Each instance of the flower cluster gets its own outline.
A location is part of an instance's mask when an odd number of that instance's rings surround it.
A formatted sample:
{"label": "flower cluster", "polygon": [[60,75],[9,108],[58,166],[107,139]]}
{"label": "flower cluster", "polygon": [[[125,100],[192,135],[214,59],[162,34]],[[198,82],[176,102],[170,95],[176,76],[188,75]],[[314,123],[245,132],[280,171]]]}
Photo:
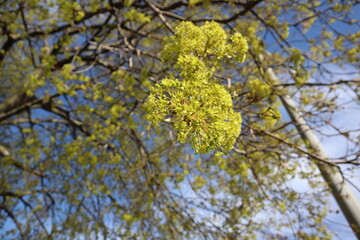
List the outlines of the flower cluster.
{"label": "flower cluster", "polygon": [[174,77],[166,78],[151,88],[151,92],[145,105],[147,113],[146,118],[154,124],[165,121],[172,123],[177,133],[177,139],[181,142],[189,142],[197,153],[206,153],[213,150],[227,151],[231,149],[240,133],[241,125],[241,118],[240,113],[234,112],[231,96],[224,86],[214,82],[211,78],[222,58],[233,58],[240,62],[244,61],[246,52],[248,47],[245,39],[238,33],[229,37],[219,24],[212,22],[207,22],[199,28],[190,22],[182,22],[176,29],[176,34],[164,48],[162,57],[166,61],[175,61],[175,68],[178,72],[179,79]]}

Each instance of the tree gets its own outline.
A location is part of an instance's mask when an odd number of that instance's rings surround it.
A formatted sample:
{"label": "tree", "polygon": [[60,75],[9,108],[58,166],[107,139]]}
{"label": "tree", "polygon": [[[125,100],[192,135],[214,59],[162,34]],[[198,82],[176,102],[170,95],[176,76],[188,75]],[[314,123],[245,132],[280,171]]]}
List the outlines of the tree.
{"label": "tree", "polygon": [[[1,1],[0,28],[0,101],[0,237],[7,239],[72,239],[84,237],[90,239],[256,239],[260,237],[271,239],[330,239],[335,232],[327,228],[326,219],[329,190],[315,166],[321,164],[342,171],[344,165],[356,170],[359,163],[359,129],[336,126],[332,118],[345,112],[343,104],[359,105],[359,22],[352,13],[359,5],[358,1],[305,1],[263,0],[241,1],[223,0],[158,1],[38,0]],[[294,116],[291,120],[283,107],[287,107],[286,96],[291,96],[308,127],[319,136],[327,136],[324,126],[331,129],[330,134],[346,140],[350,149],[341,159],[325,159],[301,140],[302,131]],[[294,181],[309,182],[307,192],[297,190],[293,185]],[[188,54],[178,54],[187,47],[194,48]],[[204,50],[205,54],[195,53],[205,46],[214,46]],[[194,98],[198,101],[197,108],[184,109],[194,104]],[[203,79],[197,86],[193,85],[192,79]],[[209,106],[213,107],[212,111],[202,112]],[[192,38],[180,38],[189,35],[195,31]],[[244,53],[247,59],[241,64]]]}

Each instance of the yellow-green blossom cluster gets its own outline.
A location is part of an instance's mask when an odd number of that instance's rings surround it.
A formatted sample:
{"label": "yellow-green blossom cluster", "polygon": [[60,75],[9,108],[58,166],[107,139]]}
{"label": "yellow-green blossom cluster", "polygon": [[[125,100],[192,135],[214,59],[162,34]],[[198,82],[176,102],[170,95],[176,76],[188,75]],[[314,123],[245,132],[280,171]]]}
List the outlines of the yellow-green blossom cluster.
{"label": "yellow-green blossom cluster", "polygon": [[183,142],[189,141],[193,147],[197,152],[202,153],[208,152],[215,148],[221,148],[229,151],[240,132],[241,122],[240,114],[233,111],[233,106],[231,97],[227,90],[221,85],[214,83],[206,83],[186,81],[180,81],[176,79],[164,79],[161,83],[152,88],[146,107],[148,112],[147,119],[155,123],[164,121],[172,122],[174,127],[178,132],[177,137],[178,141]]}
{"label": "yellow-green blossom cluster", "polygon": [[234,111],[231,96],[225,87],[211,80],[216,67],[224,57],[234,58],[240,62],[244,61],[245,55],[248,47],[245,39],[238,33],[229,37],[219,24],[209,21],[199,28],[190,22],[182,22],[176,29],[176,34],[164,48],[163,53],[164,60],[175,62],[175,68],[178,72],[180,79],[172,77],[164,79],[153,87],[145,106],[147,113],[146,118],[154,124],[165,121],[172,123],[177,133],[177,140],[184,143],[188,141],[197,153],[205,153],[217,149],[223,151],[230,150],[240,133],[241,125],[241,115]]}
{"label": "yellow-green blossom cluster", "polygon": [[301,85],[306,82],[309,78],[309,72],[308,72],[301,67],[305,64],[305,59],[300,50],[295,48],[291,48],[291,54],[289,60],[293,63],[295,72],[293,75],[294,80],[296,81],[297,85]]}
{"label": "yellow-green blossom cluster", "polygon": [[251,95],[255,98],[261,98],[270,96],[271,92],[270,86],[264,82],[258,79],[251,79],[250,81],[249,79],[248,87],[250,90]]}
{"label": "yellow-green blossom cluster", "polygon": [[[168,44],[164,48],[162,56],[165,61],[174,60],[172,61],[177,61],[180,56],[192,55],[202,59],[203,61],[208,62],[219,63],[219,60],[225,57],[230,58],[235,58],[238,62],[242,62],[245,60],[245,56],[248,50],[248,45],[245,38],[239,33],[234,34],[229,37],[217,22],[206,22],[203,26],[199,27],[190,22],[182,22],[176,29],[175,36],[173,36]],[[210,58],[214,56],[217,59]]]}
{"label": "yellow-green blossom cluster", "polygon": [[125,17],[129,19],[130,21],[135,22],[141,24],[145,23],[150,22],[151,18],[148,16],[142,13],[135,10],[136,9],[132,9],[124,13]]}

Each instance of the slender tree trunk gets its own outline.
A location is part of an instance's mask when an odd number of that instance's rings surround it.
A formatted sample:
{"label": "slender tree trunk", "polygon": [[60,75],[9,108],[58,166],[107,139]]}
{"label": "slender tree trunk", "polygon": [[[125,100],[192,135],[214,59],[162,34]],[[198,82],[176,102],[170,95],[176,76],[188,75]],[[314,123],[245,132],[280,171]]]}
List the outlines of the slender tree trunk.
{"label": "slender tree trunk", "polygon": [[[360,240],[360,203],[350,188],[337,167],[315,160],[314,162],[318,167],[324,179],[331,190],[333,195],[357,238]],[[297,129],[306,145],[308,149],[312,151],[320,158],[326,160],[328,157],[319,140],[315,134],[314,134],[302,115],[289,95],[279,95],[280,98],[286,110],[295,124]],[[274,82],[279,83],[279,80],[271,68],[267,68],[266,72]]]}

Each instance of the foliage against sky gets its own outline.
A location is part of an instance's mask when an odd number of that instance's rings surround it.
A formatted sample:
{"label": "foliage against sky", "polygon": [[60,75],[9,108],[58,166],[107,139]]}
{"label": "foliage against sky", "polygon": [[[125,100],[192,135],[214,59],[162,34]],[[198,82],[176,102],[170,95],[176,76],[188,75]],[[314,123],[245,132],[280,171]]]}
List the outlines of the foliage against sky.
{"label": "foliage against sky", "polygon": [[[342,112],[341,94],[346,93],[354,105],[359,103],[359,22],[351,12],[359,8],[359,1],[231,0],[162,0],[118,1],[80,0],[76,1],[54,0],[5,0],[0,2],[0,238],[31,239],[72,239],[83,236],[116,239],[252,239],[264,238],[325,239],[336,233],[326,228],[325,220],[328,189],[318,176],[313,160],[286,115],[281,116],[281,103],[277,96],[284,94],[292,95],[314,130],[326,125],[349,143],[347,155],[333,163],[353,165],[359,164],[359,129],[343,129],[332,124],[332,116]],[[197,156],[190,146],[201,149],[196,138],[188,145],[180,134],[185,128],[171,121],[152,124],[148,116],[150,88],[166,84],[186,85],[186,79],[193,77],[187,61],[196,61],[199,68],[206,67],[205,76],[196,76],[211,81],[227,111],[242,118],[241,132],[231,150],[221,157],[211,151]],[[197,46],[191,52],[201,50],[201,34],[171,46],[177,27],[184,21],[193,22],[187,28],[217,23],[225,32],[210,39],[221,38],[221,34],[244,37],[249,45],[245,63],[233,60],[244,53],[234,45],[197,58],[184,55],[182,64],[173,60],[190,47]],[[294,179],[305,179],[312,189],[305,192],[298,191],[291,184]],[[275,83],[264,73],[267,67],[272,67],[282,82]],[[195,121],[202,117],[192,113],[185,116]],[[198,93],[212,90],[199,87]],[[219,142],[209,143],[218,146],[224,146]],[[220,56],[226,53],[233,58]]]}

